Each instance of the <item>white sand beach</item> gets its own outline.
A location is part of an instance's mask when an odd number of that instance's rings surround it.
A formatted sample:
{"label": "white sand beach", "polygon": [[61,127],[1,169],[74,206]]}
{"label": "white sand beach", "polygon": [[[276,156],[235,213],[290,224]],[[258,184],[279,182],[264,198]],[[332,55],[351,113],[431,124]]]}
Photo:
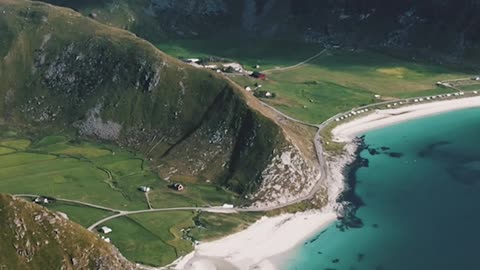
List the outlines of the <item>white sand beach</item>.
{"label": "white sand beach", "polygon": [[334,140],[341,142],[349,142],[356,136],[371,130],[376,129],[421,117],[425,117],[446,112],[477,107],[480,107],[480,96],[449,100],[445,100],[406,106],[393,109],[378,110],[368,115],[349,121],[334,128],[332,132]]}
{"label": "white sand beach", "polygon": [[270,218],[264,217],[245,230],[216,241],[203,243],[196,247],[194,253],[190,254],[181,260],[174,269],[191,270],[223,270],[236,269],[240,270],[255,269],[260,269],[271,270],[276,269],[274,263],[269,258],[282,253],[286,252],[331,223],[336,219],[336,214],[332,212],[328,213],[323,213],[319,211],[308,211],[308,212],[293,214],[285,214]]}
{"label": "white sand beach", "polygon": [[345,156],[339,157],[329,157],[328,162],[329,177],[325,184],[328,189],[330,204],[321,211],[314,211],[292,214],[285,214],[275,217],[265,217],[255,223],[245,230],[212,242],[202,243],[195,247],[195,251],[174,263],[174,269],[185,270],[271,270],[278,269],[279,257],[301,244],[310,237],[333,222],[336,218],[335,207],[335,199],[343,189],[344,177],[342,173],[344,167],[354,159],[353,154],[356,148],[355,144],[351,143],[355,137],[367,131],[409,120],[450,111],[476,107],[480,107],[480,96],[461,99],[447,100],[418,104],[392,109],[378,110],[364,116],[339,125],[332,132],[335,140],[347,143]]}

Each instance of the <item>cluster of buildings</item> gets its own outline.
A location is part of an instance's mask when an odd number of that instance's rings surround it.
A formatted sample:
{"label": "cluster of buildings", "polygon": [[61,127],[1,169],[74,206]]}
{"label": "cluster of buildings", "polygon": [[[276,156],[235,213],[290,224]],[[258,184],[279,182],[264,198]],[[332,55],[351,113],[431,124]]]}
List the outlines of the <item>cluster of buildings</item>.
{"label": "cluster of buildings", "polygon": [[[100,232],[104,234],[108,234],[112,232],[113,230],[110,228],[106,226],[104,226],[100,228],[99,231]],[[108,243],[112,242],[111,241],[111,239],[107,237],[102,235],[101,238],[103,240]]]}
{"label": "cluster of buildings", "polygon": [[339,117],[334,120],[337,122],[347,119],[354,116],[364,113],[369,111],[369,109],[362,109],[360,110],[352,111],[347,114],[343,114],[345,115]]}
{"label": "cluster of buildings", "polygon": [[[168,186],[168,187],[174,190],[178,191],[182,191],[184,190],[184,186],[182,184],[178,183],[173,183]],[[152,189],[151,187],[147,186],[141,186],[140,185],[139,190],[145,193],[147,193],[151,191]]]}
{"label": "cluster of buildings", "polygon": [[54,198],[50,198],[45,196],[39,196],[35,198],[34,198],[33,202],[37,204],[47,204],[52,203],[56,200]]}
{"label": "cluster of buildings", "polygon": [[[403,105],[411,102],[415,103],[419,103],[427,101],[431,101],[433,100],[454,97],[460,97],[465,95],[465,92],[461,91],[459,92],[451,93],[447,94],[443,94],[425,97],[421,98],[409,99],[401,101],[393,102],[390,103],[385,105],[386,108],[391,108]],[[339,117],[335,118],[335,121],[338,122],[349,118],[359,114],[364,113],[369,111],[369,109],[361,109],[359,110],[354,110]],[[478,95],[480,91],[472,91],[473,95]],[[381,95],[375,95],[375,98],[379,99]]]}

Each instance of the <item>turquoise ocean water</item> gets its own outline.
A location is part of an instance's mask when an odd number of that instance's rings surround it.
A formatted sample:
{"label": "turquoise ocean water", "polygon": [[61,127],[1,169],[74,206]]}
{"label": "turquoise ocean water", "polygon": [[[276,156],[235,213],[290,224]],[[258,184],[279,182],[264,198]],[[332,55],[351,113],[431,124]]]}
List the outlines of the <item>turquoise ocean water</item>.
{"label": "turquoise ocean water", "polygon": [[411,121],[369,132],[364,137],[365,149],[360,152],[362,167],[354,169],[350,174],[350,182],[355,181],[354,202],[358,206],[355,215],[361,222],[361,227],[342,229],[340,221],[318,234],[299,248],[285,266],[285,270],[322,270],[326,269],[351,270],[480,270],[480,109],[469,109]]}

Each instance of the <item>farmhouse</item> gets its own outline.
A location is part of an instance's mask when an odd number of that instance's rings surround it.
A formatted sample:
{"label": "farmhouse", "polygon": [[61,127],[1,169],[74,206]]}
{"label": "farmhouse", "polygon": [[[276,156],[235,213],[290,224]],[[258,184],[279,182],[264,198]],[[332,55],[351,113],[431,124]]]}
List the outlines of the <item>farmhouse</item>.
{"label": "farmhouse", "polygon": [[184,186],[182,184],[178,183],[174,183],[169,186],[169,187],[177,191],[182,191],[184,190]]}
{"label": "farmhouse", "polygon": [[151,191],[151,188],[147,186],[142,186],[138,189],[141,189],[139,190],[146,193]]}
{"label": "farmhouse", "polygon": [[268,91],[259,90],[255,90],[257,91],[254,91],[254,96],[258,98],[266,98],[271,99],[276,97],[276,93]]}
{"label": "farmhouse", "polygon": [[36,197],[34,200],[35,203],[40,204],[48,204],[50,202],[48,198],[46,197],[45,197],[39,196],[41,197]]}
{"label": "farmhouse", "polygon": [[110,238],[109,238],[102,236],[101,239],[108,243],[112,242],[111,241]]}
{"label": "farmhouse", "polygon": [[259,79],[264,80],[266,79],[266,75],[263,73],[257,72],[259,71],[255,71],[250,75],[253,77]]}
{"label": "farmhouse", "polygon": [[103,234],[108,234],[112,232],[113,230],[111,228],[104,226],[100,228],[100,232],[105,233]]}

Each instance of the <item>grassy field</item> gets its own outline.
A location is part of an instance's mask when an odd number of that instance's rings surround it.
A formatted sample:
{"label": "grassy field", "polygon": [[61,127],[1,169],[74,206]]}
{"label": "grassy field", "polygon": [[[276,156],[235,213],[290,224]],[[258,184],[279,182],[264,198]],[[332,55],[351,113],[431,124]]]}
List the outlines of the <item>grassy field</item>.
{"label": "grassy field", "polygon": [[113,232],[107,235],[112,241],[122,252],[127,258],[133,261],[148,265],[164,265],[169,263],[180,256],[184,256],[193,250],[192,242],[185,238],[191,238],[195,240],[212,240],[243,229],[258,219],[261,214],[255,214],[245,213],[228,215],[224,214],[201,213],[191,212],[165,212],[135,215],[128,217],[124,217],[107,222],[106,226],[112,228]]}
{"label": "grassy field", "polygon": [[299,119],[313,123],[320,123],[335,114],[358,106],[380,101],[373,96],[380,94],[383,100],[447,93],[449,89],[436,87],[435,82],[471,76],[455,69],[422,62],[397,58],[378,52],[359,50],[355,51],[345,50],[330,50],[307,64],[291,69],[275,71],[275,68],[294,65],[320,52],[323,48],[317,44],[303,44],[273,40],[247,40],[225,39],[223,40],[173,40],[156,45],[162,50],[176,57],[180,58],[213,56],[226,58],[240,63],[250,70],[253,65],[257,64],[261,66],[260,70],[274,69],[268,72],[268,79],[264,81],[259,81],[247,76],[237,76],[232,79],[242,86],[252,86],[256,83],[262,84],[263,90],[272,91],[277,94],[277,98],[264,100],[282,111]]}
{"label": "grassy field", "polygon": [[100,145],[90,142],[74,142],[60,136],[48,136],[32,143],[28,140],[22,139],[0,139],[0,191],[11,193],[25,193],[38,194],[81,201],[123,210],[138,210],[147,208],[144,194],[137,189],[144,184],[152,187],[151,202],[156,207],[192,206],[231,203],[237,199],[236,195],[221,188],[211,185],[186,185],[186,192],[177,192],[168,188],[168,183],[149,170],[147,162],[142,157],[112,145]]}
{"label": "grassy field", "polygon": [[[363,105],[380,101],[373,96],[380,95],[382,100],[446,93],[452,90],[434,86],[437,81],[462,77],[467,75],[447,68],[418,63],[409,62],[369,51],[354,52],[340,50],[330,51],[311,62],[295,69],[268,72],[268,80],[260,82],[263,86],[263,90],[273,91],[277,94],[277,98],[266,101],[285,112],[300,119],[314,123],[319,123],[338,113]],[[252,85],[258,81],[249,77],[239,77],[234,79],[241,85]]]}
{"label": "grassy field", "polygon": [[70,204],[62,203],[55,203],[53,204],[47,205],[48,209],[55,211],[61,212],[67,214],[69,219],[74,222],[79,224],[85,227],[87,227],[97,221],[113,214],[110,212],[97,209]]}
{"label": "grassy field", "polygon": [[308,44],[283,40],[242,39],[226,37],[222,39],[214,39],[204,40],[200,39],[192,40],[169,40],[163,43],[156,44],[158,48],[170,55],[179,58],[190,58],[217,57],[242,63],[246,68],[251,70],[254,65],[260,65],[262,69],[268,69],[277,67],[293,65],[310,57],[323,50],[323,46],[316,44]]}
{"label": "grassy field", "polygon": [[220,238],[225,235],[231,233],[240,231],[246,228],[250,224],[256,221],[262,214],[250,213],[241,213],[233,215],[229,214],[221,214],[205,213],[201,213],[196,219],[198,224],[199,225],[191,229],[188,235],[194,239],[199,240],[214,240]]}
{"label": "grassy field", "polygon": [[113,232],[107,235],[111,239],[113,244],[119,248],[124,256],[132,261],[144,264],[157,266],[167,264],[171,262],[180,256],[185,255],[194,249],[190,241],[182,239],[183,234],[182,229],[194,226],[193,219],[195,213],[189,212],[165,212],[163,213],[155,213],[135,215],[130,217],[124,217],[107,222],[106,226],[112,228]]}
{"label": "grassy field", "polygon": [[[147,208],[145,195],[137,189],[142,185],[147,185],[153,188],[150,194],[150,199],[153,207],[160,208],[183,206],[196,206],[219,205],[236,202],[238,195],[214,185],[186,183],[184,192],[178,192],[168,188],[168,182],[161,179],[149,169],[148,163],[143,157],[130,152],[116,146],[99,144],[94,142],[72,140],[63,136],[48,136],[38,139],[28,139],[12,137],[0,139],[0,192],[15,194],[35,194],[81,201],[122,210],[138,210]],[[193,227],[197,212],[178,212],[152,213],[116,219],[105,224],[115,229],[111,236],[113,242],[125,256],[133,261],[158,266],[169,263],[193,249],[190,241],[182,239],[181,229]],[[57,202],[47,205],[49,209],[66,213],[71,220],[86,227],[113,213],[82,206]],[[224,227],[220,224],[199,235],[197,239],[211,238],[207,235],[224,235],[236,228],[235,224],[246,224],[254,219],[244,220],[237,218],[234,223],[226,222]]]}

